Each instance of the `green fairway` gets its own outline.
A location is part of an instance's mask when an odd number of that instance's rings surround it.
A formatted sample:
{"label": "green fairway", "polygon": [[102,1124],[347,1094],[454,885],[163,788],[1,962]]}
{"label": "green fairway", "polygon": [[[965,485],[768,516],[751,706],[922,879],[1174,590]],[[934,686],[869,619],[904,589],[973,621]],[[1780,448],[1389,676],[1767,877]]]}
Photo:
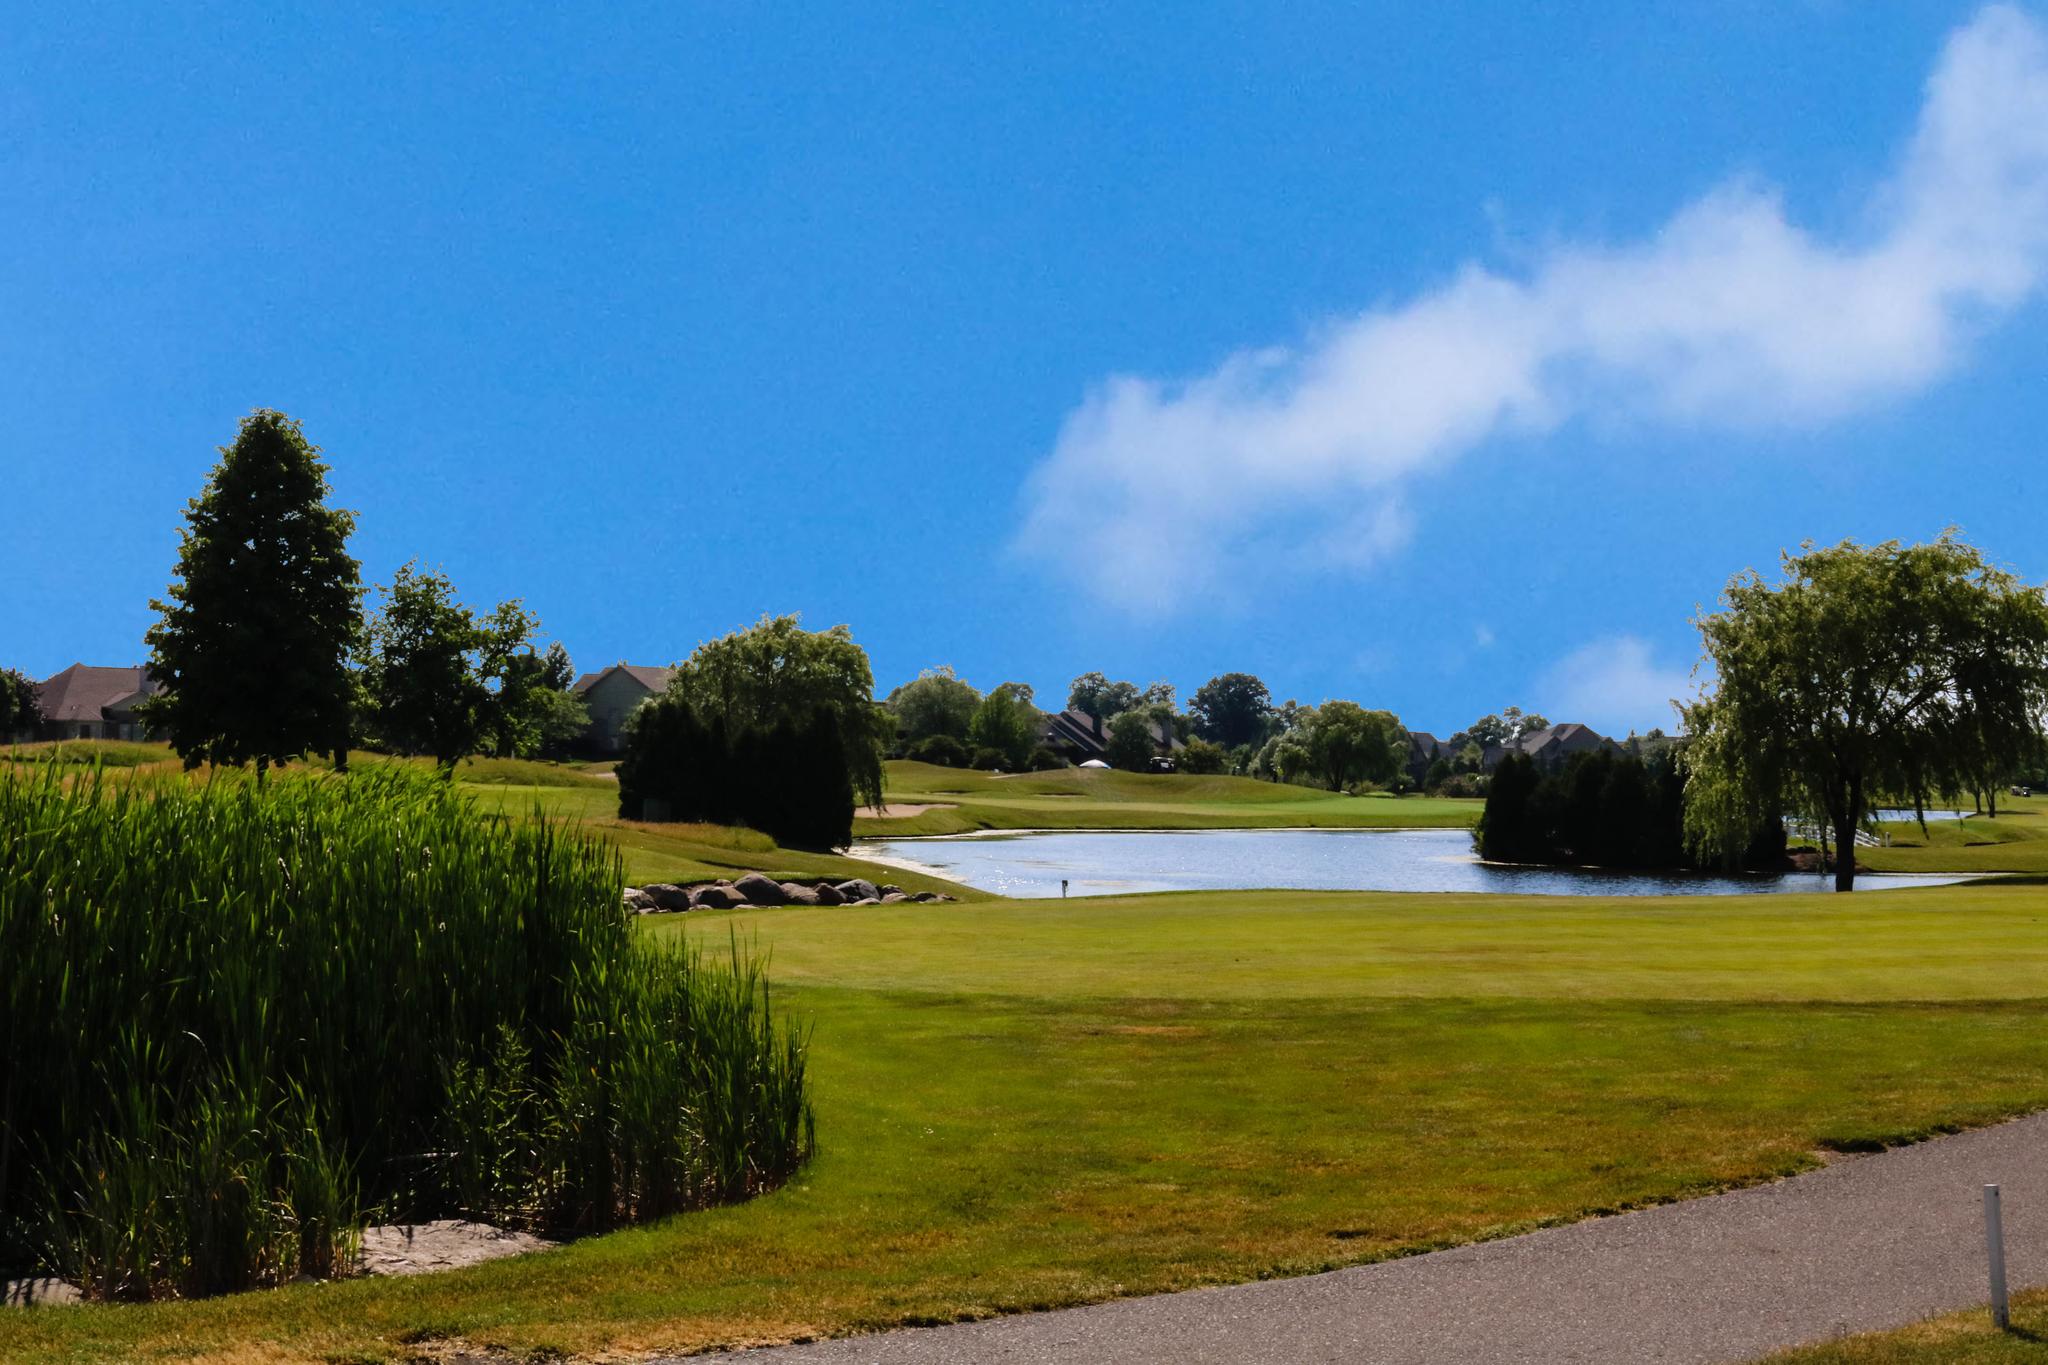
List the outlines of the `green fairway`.
{"label": "green fairway", "polygon": [[887,800],[893,805],[924,805],[932,808],[906,817],[857,820],[857,836],[936,835],[987,829],[1370,827],[1468,827],[1476,822],[1483,803],[1475,800],[1385,795],[1350,796],[1316,789],[1236,777],[1145,774],[1102,770],[1065,769],[1042,773],[995,774],[897,760],[886,764]]}
{"label": "green fairway", "polygon": [[756,1202],[587,1241],[550,1254],[423,1279],[295,1287],[222,1301],[0,1315],[0,1354],[10,1359],[400,1359],[420,1341],[445,1338],[574,1351],[695,1346],[947,1319],[1316,1269],[1724,1187],[1810,1166],[1816,1148],[1889,1141],[2048,1106],[2046,889],[2007,885],[1857,895],[1652,900],[1208,893],[1109,900],[702,914],[646,922],[649,932],[721,943],[734,933],[771,953],[779,999],[812,1023],[821,1156],[790,1186]]}

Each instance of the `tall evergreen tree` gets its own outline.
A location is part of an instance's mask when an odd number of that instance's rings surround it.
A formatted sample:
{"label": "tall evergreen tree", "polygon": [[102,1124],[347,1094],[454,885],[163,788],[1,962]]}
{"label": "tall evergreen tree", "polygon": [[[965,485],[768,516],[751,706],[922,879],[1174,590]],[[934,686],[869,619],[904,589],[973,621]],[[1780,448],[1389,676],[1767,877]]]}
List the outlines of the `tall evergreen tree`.
{"label": "tall evergreen tree", "polygon": [[260,410],[243,419],[234,444],[223,450],[202,494],[187,505],[175,578],[167,590],[168,602],[151,602],[162,618],[145,635],[151,650],[150,674],[163,690],[139,709],[188,765],[256,763],[258,771],[310,751],[332,751],[344,759],[349,741],[351,685],[347,661],[361,628],[359,564],[345,552],[355,522],[352,512],[328,507],[328,469],[295,420],[278,411]]}

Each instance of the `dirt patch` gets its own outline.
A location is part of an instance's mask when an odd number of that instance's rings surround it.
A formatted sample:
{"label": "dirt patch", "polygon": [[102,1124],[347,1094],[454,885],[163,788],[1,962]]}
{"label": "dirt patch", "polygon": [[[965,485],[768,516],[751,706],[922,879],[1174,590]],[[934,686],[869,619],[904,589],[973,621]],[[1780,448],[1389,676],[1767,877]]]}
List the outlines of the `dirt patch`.
{"label": "dirt patch", "polygon": [[[373,1225],[364,1230],[358,1267],[362,1275],[414,1275],[450,1270],[550,1248],[558,1244],[535,1236],[482,1223],[459,1220],[439,1220],[409,1225]],[[34,1307],[76,1304],[83,1300],[78,1288],[53,1277],[0,1281],[0,1305],[7,1307]]]}
{"label": "dirt patch", "polygon": [[363,1233],[360,1270],[367,1275],[411,1275],[454,1269],[549,1248],[557,1244],[528,1234],[481,1223],[458,1220],[437,1220],[419,1224],[370,1226]]}
{"label": "dirt patch", "polygon": [[912,818],[932,810],[958,809],[955,803],[932,803],[928,804],[906,803],[890,803],[882,806],[869,806],[857,808],[855,813],[858,818],[869,819],[903,819]]}

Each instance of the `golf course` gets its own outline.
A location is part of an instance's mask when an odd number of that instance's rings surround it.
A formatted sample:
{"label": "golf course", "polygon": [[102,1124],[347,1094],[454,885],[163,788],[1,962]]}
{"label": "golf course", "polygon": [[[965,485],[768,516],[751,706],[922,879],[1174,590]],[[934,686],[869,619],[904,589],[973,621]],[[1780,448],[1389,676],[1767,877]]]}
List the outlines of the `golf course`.
{"label": "golf course", "polygon": [[[2018,877],[1939,889],[1751,897],[1477,897],[1264,891],[1025,902],[964,895],[960,904],[786,909],[644,917],[640,932],[767,958],[776,1007],[809,1031],[819,1154],[789,1185],[760,1197],[445,1275],[305,1284],[211,1300],[0,1313],[0,1357],[10,1360],[406,1360],[418,1353],[494,1346],[519,1357],[702,1349],[960,1320],[1372,1261],[1768,1180],[1830,1159],[2048,1107],[2046,885]],[[1267,820],[1424,824],[1472,815],[1476,804],[1342,796],[1240,780],[1054,775],[1005,780],[892,763],[890,803],[953,802],[954,819],[1044,827],[1049,809],[1099,826]],[[688,879],[744,866],[830,873],[859,861],[786,851],[743,831],[620,825],[606,817],[604,776],[540,764],[518,771],[481,761],[459,776],[481,800],[582,819],[623,850],[633,877]],[[1869,859],[1970,857],[1978,870],[2036,867],[2040,803],[2024,799],[1992,821],[1950,822],[1953,844],[1868,850]],[[1855,1346],[1813,1360],[1943,1359]]]}

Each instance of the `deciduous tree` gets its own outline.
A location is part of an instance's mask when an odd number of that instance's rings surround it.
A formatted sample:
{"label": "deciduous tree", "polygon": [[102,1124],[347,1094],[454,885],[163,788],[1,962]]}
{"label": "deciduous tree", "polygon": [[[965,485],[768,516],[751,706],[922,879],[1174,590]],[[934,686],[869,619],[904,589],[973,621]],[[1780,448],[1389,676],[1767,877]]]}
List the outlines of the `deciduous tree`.
{"label": "deciduous tree", "polygon": [[1140,772],[1146,771],[1158,750],[1151,716],[1139,711],[1125,711],[1112,718],[1109,725],[1109,735],[1105,753],[1106,760],[1112,767],[1122,770]]}
{"label": "deciduous tree", "polygon": [[1197,734],[1228,749],[1259,742],[1265,737],[1274,712],[1271,694],[1261,679],[1248,673],[1235,672],[1215,676],[1195,692],[1189,706]]}
{"label": "deciduous tree", "polygon": [[481,665],[489,635],[457,598],[447,574],[409,563],[398,570],[369,626],[363,679],[371,736],[385,748],[404,754],[430,754],[448,769],[478,750],[490,726],[492,697]]}
{"label": "deciduous tree", "polygon": [[35,682],[16,669],[0,669],[0,742],[14,735],[32,736],[42,722],[40,701]]}
{"label": "deciduous tree", "polygon": [[1133,684],[1126,681],[1111,681],[1101,672],[1089,672],[1075,679],[1069,691],[1068,706],[1092,717],[1098,722],[1106,722],[1118,715],[1135,708],[1145,701],[1145,695]]}
{"label": "deciduous tree", "polygon": [[885,702],[897,722],[900,742],[911,746],[939,735],[964,742],[982,697],[978,690],[957,676],[949,665],[927,670],[891,692]]}
{"label": "deciduous tree", "polygon": [[970,725],[969,740],[974,747],[996,750],[1005,768],[1012,772],[1024,770],[1039,739],[1035,709],[1019,698],[1009,684],[996,688],[983,699],[975,712]]}

